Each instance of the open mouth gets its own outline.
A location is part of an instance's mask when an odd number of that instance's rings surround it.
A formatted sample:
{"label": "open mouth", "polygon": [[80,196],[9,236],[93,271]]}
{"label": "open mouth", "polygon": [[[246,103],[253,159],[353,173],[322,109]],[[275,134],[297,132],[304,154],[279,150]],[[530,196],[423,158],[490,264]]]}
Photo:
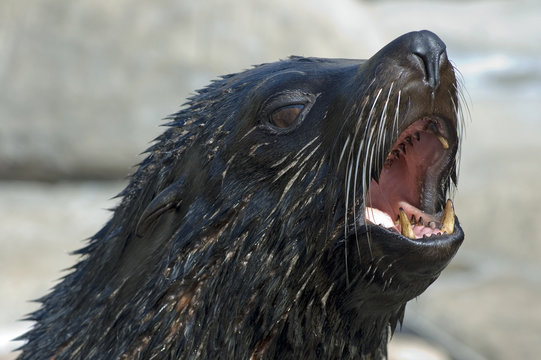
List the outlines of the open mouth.
{"label": "open mouth", "polygon": [[424,117],[412,124],[402,132],[388,154],[378,180],[372,180],[369,188],[365,210],[366,223],[371,223],[401,234],[411,239],[420,239],[453,234],[455,227],[455,215],[451,200],[445,200],[451,178],[455,172],[456,136],[450,129],[450,124],[443,119],[436,117]]}

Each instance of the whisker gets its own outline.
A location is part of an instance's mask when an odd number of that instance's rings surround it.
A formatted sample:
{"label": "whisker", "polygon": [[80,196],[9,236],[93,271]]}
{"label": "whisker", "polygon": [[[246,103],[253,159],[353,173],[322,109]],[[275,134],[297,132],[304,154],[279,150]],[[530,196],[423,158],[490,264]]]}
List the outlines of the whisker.
{"label": "whisker", "polygon": [[[462,83],[463,81],[460,73],[456,69],[458,77],[457,78],[457,83],[453,85],[453,88],[448,90],[451,100],[453,104],[457,121],[457,133],[459,141],[458,143],[457,160],[457,170],[456,179],[459,175],[460,166],[462,143],[464,137],[464,133],[466,118],[471,120],[471,114],[468,102],[463,91],[464,88]],[[454,93],[451,93],[451,90],[454,90]]]}
{"label": "whisker", "polygon": [[[344,253],[346,269],[346,281],[349,285],[350,281],[348,267],[348,246],[347,242],[348,236],[348,231],[349,203],[350,199],[349,195],[351,190],[351,183],[353,174],[352,161],[354,148],[356,139],[360,126],[362,123],[364,110],[368,101],[368,96],[363,99],[361,110],[356,123],[355,132],[353,138],[347,137],[340,154],[337,168],[339,168],[343,161],[347,151],[347,160],[345,163],[345,168],[344,189],[345,193],[344,210]],[[339,133],[343,131],[346,122],[344,122],[341,127]],[[355,199],[355,189],[352,198]]]}
{"label": "whisker", "polygon": [[346,149],[348,145],[350,140],[350,136],[348,134],[348,137],[347,137],[344,145],[342,149],[341,154],[339,158],[339,162],[338,163],[337,168],[339,168],[344,156],[345,152]]}
{"label": "whisker", "polygon": [[356,159],[355,172],[353,186],[354,187],[353,192],[353,211],[354,227],[355,235],[359,257],[361,258],[361,252],[359,246],[358,236],[357,219],[356,208],[357,210],[357,203],[356,205],[355,200],[357,193],[357,184],[359,165],[361,153],[364,143],[364,139],[363,139],[359,142],[358,147],[358,149]]}
{"label": "whisker", "polygon": [[[369,156],[373,156],[373,151],[374,145],[372,140],[374,139],[374,133],[377,127],[377,124],[373,124],[374,119],[376,118],[375,113],[376,106],[381,93],[383,89],[379,89],[369,112],[367,120],[367,124],[365,128],[365,132],[363,138],[363,147],[366,143],[364,156],[362,170],[363,168],[362,185],[362,193],[366,195],[372,176],[372,160]],[[367,231],[367,241],[371,258],[373,258],[373,254],[372,252],[370,235]],[[366,202],[366,197],[364,201]]]}
{"label": "whisker", "polygon": [[347,242],[348,236],[348,220],[349,198],[349,193],[351,185],[352,167],[351,157],[349,155],[347,165],[347,171],[345,181],[346,179],[345,188],[345,203],[344,226],[344,238],[345,250],[344,257],[345,255],[346,275],[346,282],[349,286],[349,282],[348,259],[348,246]]}
{"label": "whisker", "polygon": [[[385,133],[386,126],[387,110],[391,94],[395,82],[392,82],[389,88],[386,100],[381,114],[379,123],[377,125],[379,129],[378,130],[377,139],[376,143],[379,150],[377,154],[379,159],[383,158],[379,156],[384,149],[385,145],[385,137],[386,131]],[[381,165],[378,163],[378,170],[380,170]]]}
{"label": "whisker", "polygon": [[[374,116],[374,110],[380,95],[383,89],[380,89],[377,94],[375,98],[372,106],[368,115],[367,122],[364,135],[363,143],[366,143],[366,147],[367,151],[365,153],[363,164],[363,169],[364,173],[363,174],[362,181],[363,195],[367,191],[369,183],[371,180],[371,168],[367,167],[368,163],[367,162],[368,150],[371,146],[374,129],[374,125],[369,133],[369,128],[371,127]],[[368,174],[366,173],[368,170]]]}
{"label": "whisker", "polygon": [[[372,164],[374,156],[375,156],[374,153],[375,145],[371,146],[367,152],[369,158],[368,175],[366,182],[367,182],[366,188],[368,188],[369,184],[372,180],[372,168],[373,164]],[[372,248],[371,243],[371,237],[369,233],[367,233],[367,242],[371,258],[373,258]]]}
{"label": "whisker", "polygon": [[399,108],[400,110],[400,106],[401,94],[402,90],[399,90],[398,93],[396,107],[394,119],[393,123],[392,134],[396,134],[395,135],[398,139],[399,133],[399,129],[398,125],[400,113]]}

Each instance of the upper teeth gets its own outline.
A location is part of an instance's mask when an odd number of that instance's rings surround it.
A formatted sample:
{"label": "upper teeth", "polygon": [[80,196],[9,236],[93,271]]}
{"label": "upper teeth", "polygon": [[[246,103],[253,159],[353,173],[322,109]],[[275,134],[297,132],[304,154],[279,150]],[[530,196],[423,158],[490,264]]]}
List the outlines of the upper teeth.
{"label": "upper teeth", "polygon": [[442,145],[445,150],[449,149],[449,144],[446,138],[440,134],[436,134],[436,136]]}
{"label": "upper teeth", "polygon": [[[412,136],[408,136],[404,138],[404,142],[399,143],[388,155],[385,162],[385,167],[390,167],[394,160],[400,159],[400,154],[406,154],[406,145],[413,146]],[[425,130],[432,132],[440,142],[442,146],[445,150],[449,149],[449,143],[446,137],[442,134],[434,123],[429,123],[425,128]],[[418,142],[420,139],[420,134],[421,133],[417,132],[412,135]]]}
{"label": "upper teeth", "polygon": [[443,135],[440,131],[438,127],[438,122],[434,120],[428,122],[425,127],[425,130],[427,130],[431,132],[435,135],[442,145],[445,150],[449,149],[449,145],[448,141]]}

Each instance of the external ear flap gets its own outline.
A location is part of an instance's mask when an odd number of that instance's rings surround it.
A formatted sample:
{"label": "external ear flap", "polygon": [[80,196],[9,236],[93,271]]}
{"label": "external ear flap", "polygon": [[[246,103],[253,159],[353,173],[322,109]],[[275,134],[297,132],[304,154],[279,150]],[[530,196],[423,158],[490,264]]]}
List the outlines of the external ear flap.
{"label": "external ear flap", "polygon": [[138,222],[135,234],[142,234],[150,227],[153,222],[166,212],[177,207],[181,204],[182,200],[181,196],[184,185],[184,179],[179,179],[157,195],[144,210]]}

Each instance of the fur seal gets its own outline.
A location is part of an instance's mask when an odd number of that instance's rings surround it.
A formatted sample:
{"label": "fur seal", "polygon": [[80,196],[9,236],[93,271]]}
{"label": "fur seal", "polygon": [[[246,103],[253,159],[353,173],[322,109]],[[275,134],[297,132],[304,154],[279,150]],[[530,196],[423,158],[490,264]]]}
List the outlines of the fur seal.
{"label": "fur seal", "polygon": [[20,359],[385,359],[387,340],[402,319],[407,301],[421,294],[440,275],[465,238],[448,195],[456,183],[461,127],[460,93],[454,69],[447,57],[445,44],[432,32],[422,31],[402,35],[367,60],[332,59],[293,57],[220,78],[193,96],[182,110],[171,116],[168,129],[158,138],[131,179],[110,221],[78,253],[84,258],[41,302],[43,307],[28,318],[36,322],[28,334]]}

